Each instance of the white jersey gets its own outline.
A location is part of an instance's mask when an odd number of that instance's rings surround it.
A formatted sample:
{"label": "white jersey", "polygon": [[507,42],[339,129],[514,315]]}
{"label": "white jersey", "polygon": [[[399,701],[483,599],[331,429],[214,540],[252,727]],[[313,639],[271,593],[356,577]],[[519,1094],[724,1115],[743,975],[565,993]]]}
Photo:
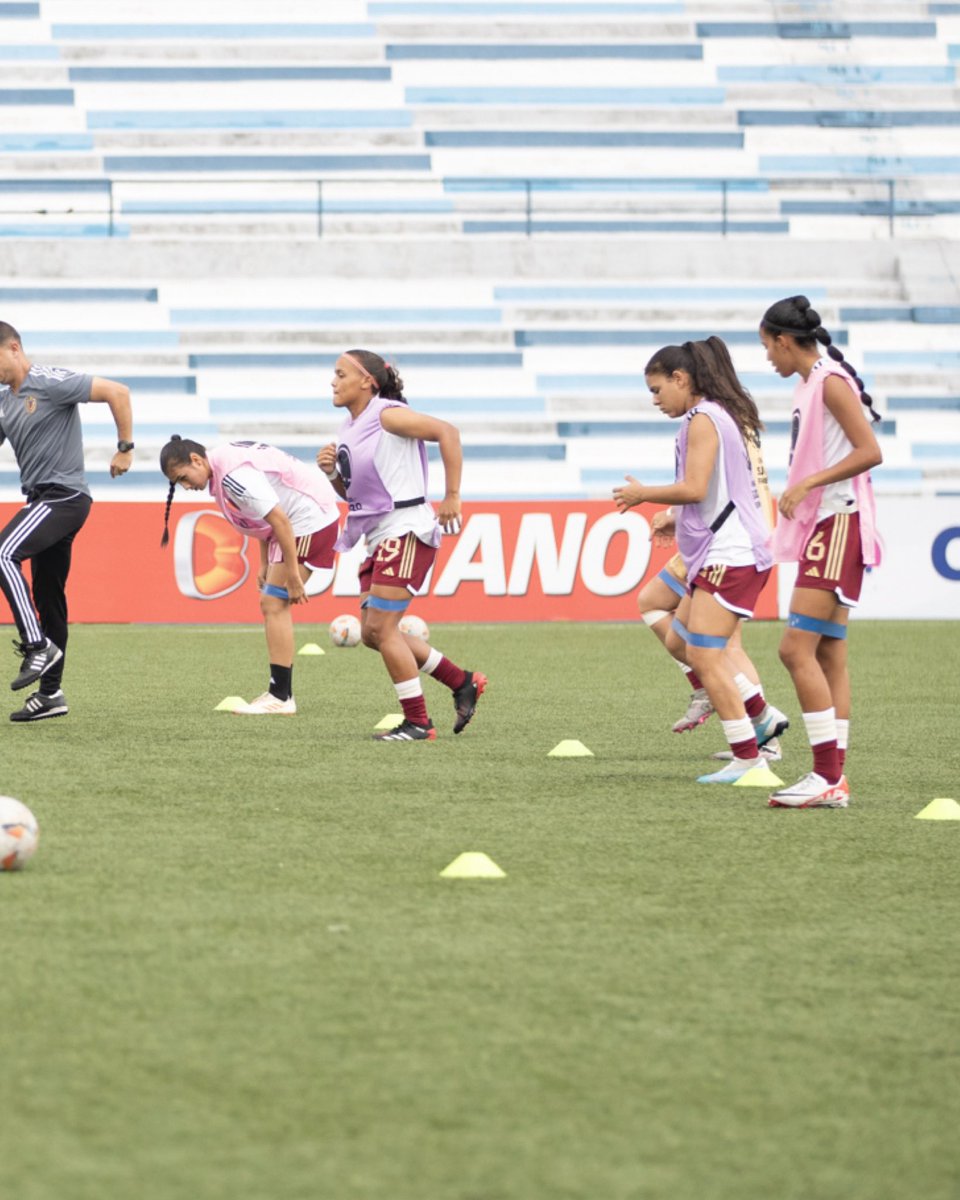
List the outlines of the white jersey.
{"label": "white jersey", "polygon": [[231,469],[223,480],[223,487],[234,507],[244,515],[262,520],[277,506],[286,514],[296,537],[315,532],[337,521],[339,512],[325,510],[309,495],[285,485],[279,473],[260,470],[247,463]]}
{"label": "white jersey", "polygon": [[[853,448],[852,444],[846,436],[840,424],[824,403],[823,410],[823,443],[824,453],[823,460],[824,470],[834,466],[852,452]],[[826,485],[823,489],[817,515],[818,521],[840,512],[853,512],[857,510],[857,502],[852,479],[847,479],[839,482]]]}

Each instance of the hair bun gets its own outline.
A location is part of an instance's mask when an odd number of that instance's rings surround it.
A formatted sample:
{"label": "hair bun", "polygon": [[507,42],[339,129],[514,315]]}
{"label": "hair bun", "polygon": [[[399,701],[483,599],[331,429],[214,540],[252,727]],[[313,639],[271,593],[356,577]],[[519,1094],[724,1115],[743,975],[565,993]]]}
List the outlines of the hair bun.
{"label": "hair bun", "polygon": [[810,301],[805,295],[798,295],[793,298],[793,302],[798,312],[805,313],[810,307]]}
{"label": "hair bun", "polygon": [[177,441],[182,440],[181,435],[177,434],[172,434],[170,438],[171,441]]}

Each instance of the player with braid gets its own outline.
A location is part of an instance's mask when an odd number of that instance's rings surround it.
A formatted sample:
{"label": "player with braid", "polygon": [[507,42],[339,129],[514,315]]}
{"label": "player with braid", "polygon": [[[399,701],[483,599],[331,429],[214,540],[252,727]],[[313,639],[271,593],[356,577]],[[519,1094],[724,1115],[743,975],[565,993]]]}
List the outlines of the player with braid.
{"label": "player with braid", "polygon": [[869,471],[883,461],[871,423],[880,419],[855,370],[845,361],[806,296],[793,296],[774,303],[764,314],[759,333],[770,363],[781,377],[799,376],[795,391],[787,483],[778,503],[781,517],[773,537],[775,561],[800,563],[779,655],[793,678],[813,754],[813,770],[793,785],[772,794],[770,806],[798,808],[847,807],[850,791],[844,772],[851,699],[846,640],[849,611],[858,603],[865,568],[880,565],[881,551]]}
{"label": "player with braid", "polygon": [[768,531],[744,439],[757,434],[761,425],[756,406],[732,371],[726,346],[717,337],[664,348],[652,356],[644,371],[655,405],[669,417],[682,420],[676,446],[676,481],[671,485],[647,488],[629,475],[627,484],[614,489],[614,500],[620,511],[645,502],[667,504],[677,508],[676,537],[686,570],[689,594],[680,601],[666,645],[672,654],[684,656],[702,681],[719,716],[731,751],[731,761],[719,770],[699,778],[702,783],[733,783],[766,760],[759,753],[758,738],[725,647],[741,619],[750,617],[773,565]]}
{"label": "player with braid", "polygon": [[[418,672],[431,675],[451,690],[455,709],[454,734],[459,734],[471,719],[488,682],[484,674],[463,670],[421,639],[400,633],[399,623],[413,595],[423,586],[440,544],[441,531],[456,535],[461,527],[460,484],[463,458],[458,430],[450,424],[410,409],[403,394],[403,384],[394,367],[374,352],[357,349],[339,355],[332,382],[334,406],[347,412],[336,442],[321,448],[316,461],[349,506],[347,522],[336,548],[347,551],[364,538],[367,555],[360,567],[362,644],[380,652],[395,689],[405,718],[397,727],[374,737],[389,742],[436,740],[436,730],[429,717]],[[436,513],[427,499],[427,441],[438,444],[445,475],[445,494]]]}
{"label": "player with braid", "polygon": [[303,462],[269,444],[251,441],[235,441],[208,451],[202,444],[174,435],[161,451],[160,467],[170,484],[167,496],[161,545],[168,544],[171,505],[177,484],[192,491],[209,490],[224,518],[239,531],[258,540],[260,548],[258,583],[267,644],[270,673],[268,691],[233,711],[242,715],[295,715],[297,710],[292,689],[294,634],[291,605],[308,601],[306,581],[316,574],[321,585],[331,578],[335,559],[334,545],[338,532],[339,507],[332,487],[315,466]]}

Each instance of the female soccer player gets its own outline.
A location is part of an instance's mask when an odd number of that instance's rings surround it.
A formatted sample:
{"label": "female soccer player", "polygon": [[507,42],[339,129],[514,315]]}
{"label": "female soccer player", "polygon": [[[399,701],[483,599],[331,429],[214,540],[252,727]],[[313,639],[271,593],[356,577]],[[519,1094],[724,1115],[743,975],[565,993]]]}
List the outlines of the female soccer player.
{"label": "female soccer player", "polygon": [[251,702],[232,711],[244,715],[294,715],[297,711],[292,689],[294,634],[291,605],[308,601],[305,583],[312,573],[333,571],[339,512],[336,493],[317,469],[268,444],[250,441],[233,442],[209,451],[200,443],[174,435],[161,451],[159,466],[170,482],[165,511],[162,546],[169,540],[169,516],[176,485],[195,491],[209,489],[226,521],[242,532],[260,541],[260,564],[258,577],[270,668],[269,689]]}
{"label": "female soccer player", "polygon": [[[883,459],[866,414],[879,421],[862,382],[837,348],[806,297],[795,296],[777,302],[766,311],[760,325],[760,337],[774,370],[782,377],[799,376],[794,396],[791,449],[786,488],[779,500],[780,520],[774,535],[775,561],[800,563],[779,655],[793,679],[813,753],[813,770],[795,784],[773,793],[770,806],[800,808],[847,807],[850,789],[843,771],[849,732],[850,696],[846,638],[849,610],[858,603],[865,567],[879,565],[881,555],[869,470]],[[821,357],[820,344],[830,357]]]}
{"label": "female soccer player", "polygon": [[644,502],[668,504],[679,510],[675,532],[691,592],[680,601],[667,644],[672,653],[680,648],[703,684],[720,719],[733,759],[718,771],[698,778],[703,783],[732,783],[765,761],[725,650],[740,618],[749,618],[772,567],[770,541],[744,439],[761,428],[756,406],[731,370],[725,345],[717,338],[661,348],[649,361],[644,372],[656,406],[672,419],[683,418],[677,440],[677,476],[673,485],[648,488],[629,475],[627,485],[614,489],[614,500],[620,512]]}
{"label": "female soccer player", "polygon": [[[454,734],[459,734],[472,718],[488,681],[482,673],[463,670],[421,639],[402,634],[398,625],[413,595],[423,586],[444,532],[458,534],[461,524],[460,485],[463,459],[458,430],[450,424],[410,409],[403,395],[403,383],[394,368],[374,352],[353,349],[337,358],[332,383],[334,406],[348,412],[335,442],[323,447],[317,455],[318,464],[349,507],[346,524],[336,549],[349,550],[364,536],[367,555],[360,567],[362,644],[379,651],[396,690],[405,719],[392,730],[373,736],[382,741],[435,741],[437,732],[428,714],[418,671],[431,675],[452,690],[455,710]],[[445,473],[445,493],[437,514],[427,499],[427,442],[437,442]]]}

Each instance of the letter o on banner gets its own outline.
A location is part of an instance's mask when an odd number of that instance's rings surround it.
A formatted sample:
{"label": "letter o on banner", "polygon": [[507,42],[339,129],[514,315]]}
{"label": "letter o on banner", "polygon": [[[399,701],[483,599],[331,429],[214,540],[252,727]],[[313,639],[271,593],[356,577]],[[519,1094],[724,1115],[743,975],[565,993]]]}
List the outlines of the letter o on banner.
{"label": "letter o on banner", "polygon": [[[614,512],[600,517],[586,535],[581,553],[580,571],[581,579],[591,593],[601,596],[615,596],[624,594],[639,586],[647,570],[651,552],[648,521],[638,514],[632,512],[618,513]],[[622,565],[615,575],[606,574],[606,559],[611,543],[618,534],[625,534],[627,542]]]}
{"label": "letter o on banner", "polygon": [[[951,543],[960,540],[960,527],[955,526],[943,530],[934,539],[931,550],[931,556],[933,565],[938,574],[949,580],[956,581],[960,580],[960,565],[952,566],[948,560],[948,549]],[[960,562],[960,548],[956,557]]]}

